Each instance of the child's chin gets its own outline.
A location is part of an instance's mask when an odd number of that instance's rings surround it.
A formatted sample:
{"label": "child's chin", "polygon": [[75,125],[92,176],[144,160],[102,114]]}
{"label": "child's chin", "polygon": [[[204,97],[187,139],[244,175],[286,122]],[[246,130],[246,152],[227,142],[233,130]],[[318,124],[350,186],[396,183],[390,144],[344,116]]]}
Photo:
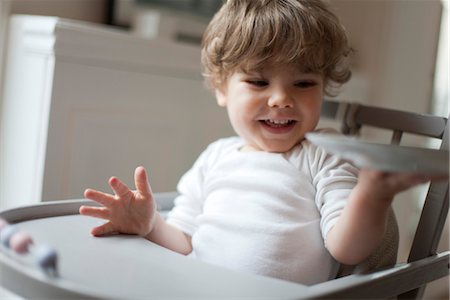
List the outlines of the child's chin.
{"label": "child's chin", "polygon": [[282,144],[268,145],[268,146],[263,148],[263,150],[267,152],[278,153],[284,153],[289,151],[298,143],[290,143],[288,144],[284,143]]}
{"label": "child's chin", "polygon": [[254,151],[261,151],[275,153],[284,153],[289,151],[301,142],[301,140],[297,142],[295,141],[277,140],[273,139],[269,139],[265,138],[267,139],[262,139],[258,141],[253,141],[253,143],[248,143],[240,149],[243,151],[249,152]]}

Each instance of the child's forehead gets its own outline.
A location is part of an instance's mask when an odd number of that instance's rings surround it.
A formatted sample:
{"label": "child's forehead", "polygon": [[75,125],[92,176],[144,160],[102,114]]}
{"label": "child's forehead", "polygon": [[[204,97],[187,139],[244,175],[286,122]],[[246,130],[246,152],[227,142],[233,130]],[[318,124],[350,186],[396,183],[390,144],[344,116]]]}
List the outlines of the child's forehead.
{"label": "child's forehead", "polygon": [[295,75],[314,73],[309,70],[304,66],[298,64],[290,63],[267,63],[260,65],[256,64],[252,64],[251,61],[243,64],[237,68],[237,71],[246,74],[260,74],[276,72],[281,72],[290,74]]}

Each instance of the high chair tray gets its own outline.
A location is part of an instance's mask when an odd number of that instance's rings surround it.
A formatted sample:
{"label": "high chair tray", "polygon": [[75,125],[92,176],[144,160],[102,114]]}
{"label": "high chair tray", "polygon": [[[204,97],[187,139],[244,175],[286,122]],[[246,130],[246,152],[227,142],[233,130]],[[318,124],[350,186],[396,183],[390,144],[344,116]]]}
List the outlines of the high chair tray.
{"label": "high chair tray", "polygon": [[[177,254],[136,236],[118,235],[100,238],[93,238],[88,231],[100,221],[93,218],[79,215],[78,210],[81,205],[97,205],[91,201],[77,200],[52,201],[46,203],[1,211],[0,217],[30,233],[36,243],[53,245],[58,253],[58,277],[50,278],[35,268],[32,263],[27,263],[21,258],[0,246],[0,286],[26,299],[34,298],[45,299],[189,299],[333,299],[390,298],[434,280],[448,275],[449,251],[412,263],[399,265],[372,273],[352,275],[310,286],[249,274],[229,270],[204,263],[192,258]],[[158,204],[161,194],[156,193],[155,197]]]}
{"label": "high chair tray", "polygon": [[445,150],[429,149],[394,145],[380,144],[363,141],[356,138],[344,136],[339,134],[323,133],[309,133],[305,136],[310,142],[323,148],[330,153],[352,162],[358,167],[363,168],[369,168],[384,171],[396,171],[415,172],[427,174],[445,175],[449,175],[449,152]]}
{"label": "high chair tray", "polygon": [[81,205],[98,205],[92,201],[82,200],[64,200],[12,209],[0,212],[0,217],[31,235],[36,244],[52,245],[58,253],[58,274],[56,278],[46,276],[26,257],[17,255],[7,248],[0,246],[0,286],[27,299],[143,299],[233,299],[237,298],[254,299],[297,299],[319,295],[321,291],[309,291],[307,286],[290,282],[234,271],[204,263],[195,259],[175,253],[137,236],[127,235],[115,235],[98,238],[91,236],[90,229],[100,224],[101,220],[79,215],[78,210]]}

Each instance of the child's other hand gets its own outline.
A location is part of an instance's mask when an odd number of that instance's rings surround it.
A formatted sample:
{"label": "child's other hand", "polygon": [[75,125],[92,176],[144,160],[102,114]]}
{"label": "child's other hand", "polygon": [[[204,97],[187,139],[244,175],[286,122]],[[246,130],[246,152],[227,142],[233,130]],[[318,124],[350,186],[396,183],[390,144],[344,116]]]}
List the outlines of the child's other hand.
{"label": "child's other hand", "polygon": [[386,172],[366,169],[362,169],[359,174],[358,185],[366,191],[366,194],[371,194],[379,199],[392,199],[396,194],[420,184],[426,183],[431,180],[441,180],[448,179],[448,175],[430,175],[406,172]]}
{"label": "child's other hand", "polygon": [[148,182],[146,171],[143,167],[137,167],[134,174],[136,190],[130,190],[125,184],[115,177],[110,177],[109,184],[116,195],[113,195],[90,189],[85,189],[84,196],[87,198],[95,201],[103,205],[102,207],[81,206],[79,212],[83,215],[104,219],[108,221],[103,225],[93,228],[91,232],[94,236],[100,236],[115,233],[136,234],[144,237],[152,231],[156,218],[156,206],[150,186]]}

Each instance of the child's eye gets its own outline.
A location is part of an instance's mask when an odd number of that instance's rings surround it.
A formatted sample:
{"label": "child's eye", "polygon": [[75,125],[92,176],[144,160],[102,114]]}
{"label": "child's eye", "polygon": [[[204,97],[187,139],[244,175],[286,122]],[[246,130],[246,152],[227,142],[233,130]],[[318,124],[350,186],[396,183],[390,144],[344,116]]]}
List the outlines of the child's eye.
{"label": "child's eye", "polygon": [[268,82],[264,80],[247,80],[246,82],[251,85],[258,87],[263,87],[268,85]]}
{"label": "child's eye", "polygon": [[301,81],[296,83],[295,82],[295,86],[296,86],[300,88],[307,88],[315,86],[317,83],[314,81]]}

